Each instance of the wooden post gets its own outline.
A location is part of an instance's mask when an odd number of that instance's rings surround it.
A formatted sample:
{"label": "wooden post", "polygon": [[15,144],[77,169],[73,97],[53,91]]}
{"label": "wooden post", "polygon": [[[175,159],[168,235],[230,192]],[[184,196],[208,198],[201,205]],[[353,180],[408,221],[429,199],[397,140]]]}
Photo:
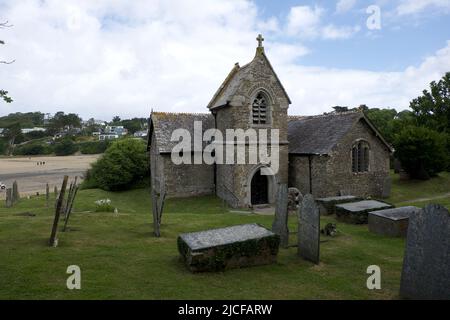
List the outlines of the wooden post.
{"label": "wooden post", "polygon": [[66,231],[66,227],[69,220],[70,215],[72,211],[73,205],[77,192],[79,188],[79,186],[75,186],[73,190],[73,194],[71,197],[70,203],[69,201],[68,204],[68,208],[66,213],[66,217],[63,229],[63,233],[64,232]]}
{"label": "wooden post", "polygon": [[49,241],[49,245],[52,246],[57,246],[56,237],[58,224],[60,216],[66,188],[67,186],[68,176],[64,176],[64,177],[61,189],[56,207],[55,214],[55,216],[53,224],[51,236]]}
{"label": "wooden post", "polygon": [[13,206],[12,193],[12,189],[10,188],[9,187],[6,191],[6,206],[7,208],[11,208]]}
{"label": "wooden post", "polygon": [[20,193],[19,195],[18,185],[17,181],[14,181],[13,186],[12,195],[12,199],[13,203],[17,203],[20,199]]}
{"label": "wooden post", "polygon": [[49,185],[47,182],[46,187],[46,206],[48,209],[49,205],[50,192],[49,189]]}
{"label": "wooden post", "polygon": [[157,194],[156,189],[155,191],[152,187],[152,205],[153,217],[154,233],[156,237],[160,237],[160,229],[165,200],[166,193],[164,187],[160,194]]}

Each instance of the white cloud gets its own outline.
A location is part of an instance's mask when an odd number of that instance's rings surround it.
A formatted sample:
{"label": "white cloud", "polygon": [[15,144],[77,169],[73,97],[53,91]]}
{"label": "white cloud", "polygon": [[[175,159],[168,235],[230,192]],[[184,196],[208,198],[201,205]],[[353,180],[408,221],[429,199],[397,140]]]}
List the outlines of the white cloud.
{"label": "white cloud", "polygon": [[[222,1],[203,1],[200,6],[196,0],[163,0],[126,2],[109,0],[93,1],[24,0],[0,5],[0,20],[7,18],[15,27],[1,30],[1,37],[8,43],[2,47],[1,58],[17,60],[14,64],[0,66],[0,87],[9,91],[14,100],[12,104],[0,104],[0,114],[40,110],[53,113],[59,110],[78,113],[85,118],[91,117],[109,119],[116,115],[124,117],[149,115],[150,109],[179,112],[207,112],[206,105],[235,62],[246,63],[252,59],[256,45],[256,35],[263,29],[276,33],[266,37],[265,45],[268,56],[292,99],[291,114],[311,114],[320,113],[335,105],[358,105],[407,107],[410,100],[420,94],[430,81],[439,79],[450,67],[450,45],[426,59],[417,67],[411,67],[401,72],[372,72],[361,70],[345,70],[299,66],[299,58],[311,52],[300,42],[287,42],[281,31],[288,27],[273,17],[261,22],[256,5],[244,0]],[[349,37],[357,29],[329,24],[324,26],[320,20],[323,10],[318,8],[292,10],[288,24],[298,40],[298,34],[309,28],[318,37],[339,39]]]}
{"label": "white cloud", "polygon": [[356,0],[339,0],[336,5],[336,12],[339,13],[344,13],[352,9],[355,5],[356,4]]}
{"label": "white cloud", "polygon": [[292,35],[315,36],[318,32],[321,17],[324,11],[323,9],[317,6],[313,8],[309,6],[296,6],[291,8],[287,20],[287,34]]}
{"label": "white cloud", "polygon": [[397,13],[400,15],[406,15],[417,14],[429,8],[433,8],[436,9],[450,11],[450,0],[413,0],[415,1],[409,0],[401,0],[397,8]]}
{"label": "white cloud", "polygon": [[346,26],[339,27],[332,24],[329,24],[322,29],[322,37],[325,39],[347,39],[351,37],[355,34],[361,30],[360,26],[356,26],[352,27]]}
{"label": "white cloud", "polygon": [[278,69],[278,74],[284,83],[293,103],[289,110],[290,114],[314,114],[330,111],[332,106],[338,105],[354,107],[364,103],[370,107],[391,107],[401,110],[409,107],[409,102],[414,98],[420,95],[424,89],[428,88],[431,81],[440,79],[450,68],[450,40],[447,45],[433,55],[428,57],[417,67],[411,66],[402,71],[396,72],[375,72],[362,70],[338,69],[284,65]]}

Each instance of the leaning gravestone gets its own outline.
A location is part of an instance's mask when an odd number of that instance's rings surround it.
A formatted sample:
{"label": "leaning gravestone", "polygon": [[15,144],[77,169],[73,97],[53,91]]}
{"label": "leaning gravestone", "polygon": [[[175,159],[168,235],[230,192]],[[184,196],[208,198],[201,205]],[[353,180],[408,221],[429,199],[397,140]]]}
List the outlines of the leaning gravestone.
{"label": "leaning gravestone", "polygon": [[248,224],[191,233],[182,234],[177,238],[178,249],[180,254],[190,271],[194,272],[215,271],[221,271],[227,269],[269,264],[276,262],[277,255],[280,241],[279,236],[258,224]]}
{"label": "leaning gravestone", "polygon": [[286,184],[280,184],[277,194],[275,212],[275,216],[274,221],[272,227],[272,231],[280,236],[280,243],[281,247],[286,248],[288,247],[289,238],[288,221],[288,189]]}
{"label": "leaning gravestone", "polygon": [[416,213],[411,215],[409,222],[400,288],[400,296],[409,299],[450,299],[450,214],[448,210],[440,205],[435,205],[431,204]]}
{"label": "leaning gravestone", "polygon": [[408,227],[409,217],[413,214],[421,210],[420,208],[413,206],[405,206],[407,207],[402,207],[369,212],[368,217],[368,227],[369,231],[377,234],[385,236],[398,237],[406,237]]}
{"label": "leaning gravestone", "polygon": [[307,193],[303,198],[298,215],[298,255],[303,258],[316,264],[319,264],[320,226],[320,218],[319,209],[312,195]]}

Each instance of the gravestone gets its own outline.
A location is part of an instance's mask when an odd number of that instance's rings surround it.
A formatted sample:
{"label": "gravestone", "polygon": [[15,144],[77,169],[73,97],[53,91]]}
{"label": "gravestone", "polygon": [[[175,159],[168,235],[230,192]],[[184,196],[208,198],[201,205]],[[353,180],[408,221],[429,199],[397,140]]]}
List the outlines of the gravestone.
{"label": "gravestone", "polygon": [[420,208],[412,206],[403,207],[374,211],[368,213],[368,227],[369,231],[378,234],[385,236],[398,237],[406,237],[408,227],[408,223],[410,215],[415,213],[421,210]]}
{"label": "gravestone", "polygon": [[316,201],[319,206],[319,210],[321,215],[330,215],[335,214],[335,205],[337,204],[354,202],[362,200],[361,199],[361,198],[350,195],[347,195],[343,196],[337,196],[333,197],[321,198],[316,199]]}
{"label": "gravestone", "polygon": [[406,244],[401,280],[400,293],[401,297],[409,299],[428,299],[439,300],[450,299],[450,213],[446,208],[440,205],[431,204],[426,206],[425,208],[410,216]]}
{"label": "gravestone", "polygon": [[7,208],[11,208],[13,205],[13,198],[12,194],[13,196],[12,188],[7,188],[6,191],[6,202],[5,204]]}
{"label": "gravestone", "polygon": [[288,189],[286,184],[281,184],[278,189],[276,201],[275,214],[274,221],[272,225],[272,231],[280,236],[280,246],[284,248],[288,247],[289,238],[288,221]]}
{"label": "gravestone", "polygon": [[372,200],[365,200],[361,201],[349,203],[337,204],[335,208],[337,218],[341,221],[353,224],[368,224],[368,212],[377,210],[393,208],[393,206],[389,204],[380,201]]}
{"label": "gravestone", "polygon": [[18,188],[18,184],[17,181],[14,181],[13,184],[12,199],[14,204],[20,200],[20,196]]}
{"label": "gravestone", "polygon": [[180,254],[190,271],[194,272],[215,271],[220,271],[232,268],[237,268],[268,264],[276,262],[280,239],[278,235],[263,227],[257,224],[247,224],[235,226],[190,233],[180,234],[177,240],[178,248]]}
{"label": "gravestone", "polygon": [[303,258],[316,264],[318,264],[320,255],[319,251],[320,239],[320,218],[319,209],[312,195],[307,193],[303,198],[298,214],[298,255]]}
{"label": "gravestone", "polygon": [[388,176],[384,179],[382,187],[382,192],[381,197],[383,198],[387,198],[389,197],[391,193],[392,181],[390,176]]}
{"label": "gravestone", "polygon": [[292,188],[288,188],[288,212],[297,212],[297,211],[302,200],[303,196],[299,190],[299,189],[291,187]]}

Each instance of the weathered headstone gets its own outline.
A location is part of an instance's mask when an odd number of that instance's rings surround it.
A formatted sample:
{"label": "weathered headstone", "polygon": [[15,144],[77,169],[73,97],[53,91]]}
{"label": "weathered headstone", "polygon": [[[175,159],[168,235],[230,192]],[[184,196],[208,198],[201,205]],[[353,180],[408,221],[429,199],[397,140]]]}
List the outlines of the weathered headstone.
{"label": "weathered headstone", "polygon": [[368,224],[368,212],[377,210],[393,208],[393,206],[389,204],[380,201],[372,200],[365,200],[356,202],[339,204],[335,205],[335,210],[338,220],[349,223],[356,224]]}
{"label": "weathered headstone", "polygon": [[426,206],[425,208],[410,216],[406,244],[401,280],[400,293],[401,297],[409,299],[424,299],[443,300],[450,299],[450,213],[444,206],[431,204]]}
{"label": "weathered headstone", "polygon": [[382,198],[387,198],[389,197],[391,193],[392,181],[390,176],[388,176],[384,179],[382,187],[382,195],[381,193]]}
{"label": "weathered headstone", "polygon": [[13,195],[12,188],[7,188],[6,191],[6,202],[5,204],[7,208],[11,208],[13,205]]}
{"label": "weathered headstone", "polygon": [[272,231],[276,234],[280,236],[280,243],[281,247],[286,248],[288,247],[289,238],[288,221],[288,189],[286,184],[281,184],[278,189],[276,201],[275,214],[274,221],[272,225]]}
{"label": "weathered headstone", "polygon": [[319,254],[320,246],[320,218],[319,209],[312,195],[307,193],[303,198],[298,214],[298,255],[303,258],[316,264],[319,264],[320,252]]}
{"label": "weathered headstone", "polygon": [[333,197],[321,198],[316,199],[316,201],[319,206],[319,210],[321,215],[330,215],[335,214],[335,205],[337,204],[354,202],[362,200],[361,199],[361,198],[350,195],[345,195],[347,196],[337,196]]}
{"label": "weathered headstone", "polygon": [[20,199],[19,188],[18,190],[18,185],[17,181],[15,181],[13,182],[13,186],[12,197],[13,203],[17,203]]}
{"label": "weathered headstone", "polygon": [[378,234],[386,236],[397,237],[406,237],[408,227],[408,223],[410,215],[415,213],[421,210],[420,208],[412,206],[403,207],[374,211],[368,213],[368,227],[369,231]]}
{"label": "weathered headstone", "polygon": [[232,268],[237,268],[268,264],[276,262],[280,240],[278,235],[263,227],[257,224],[242,225],[191,233],[181,234],[177,240],[179,253],[188,267],[192,272],[212,271],[220,271]]}

